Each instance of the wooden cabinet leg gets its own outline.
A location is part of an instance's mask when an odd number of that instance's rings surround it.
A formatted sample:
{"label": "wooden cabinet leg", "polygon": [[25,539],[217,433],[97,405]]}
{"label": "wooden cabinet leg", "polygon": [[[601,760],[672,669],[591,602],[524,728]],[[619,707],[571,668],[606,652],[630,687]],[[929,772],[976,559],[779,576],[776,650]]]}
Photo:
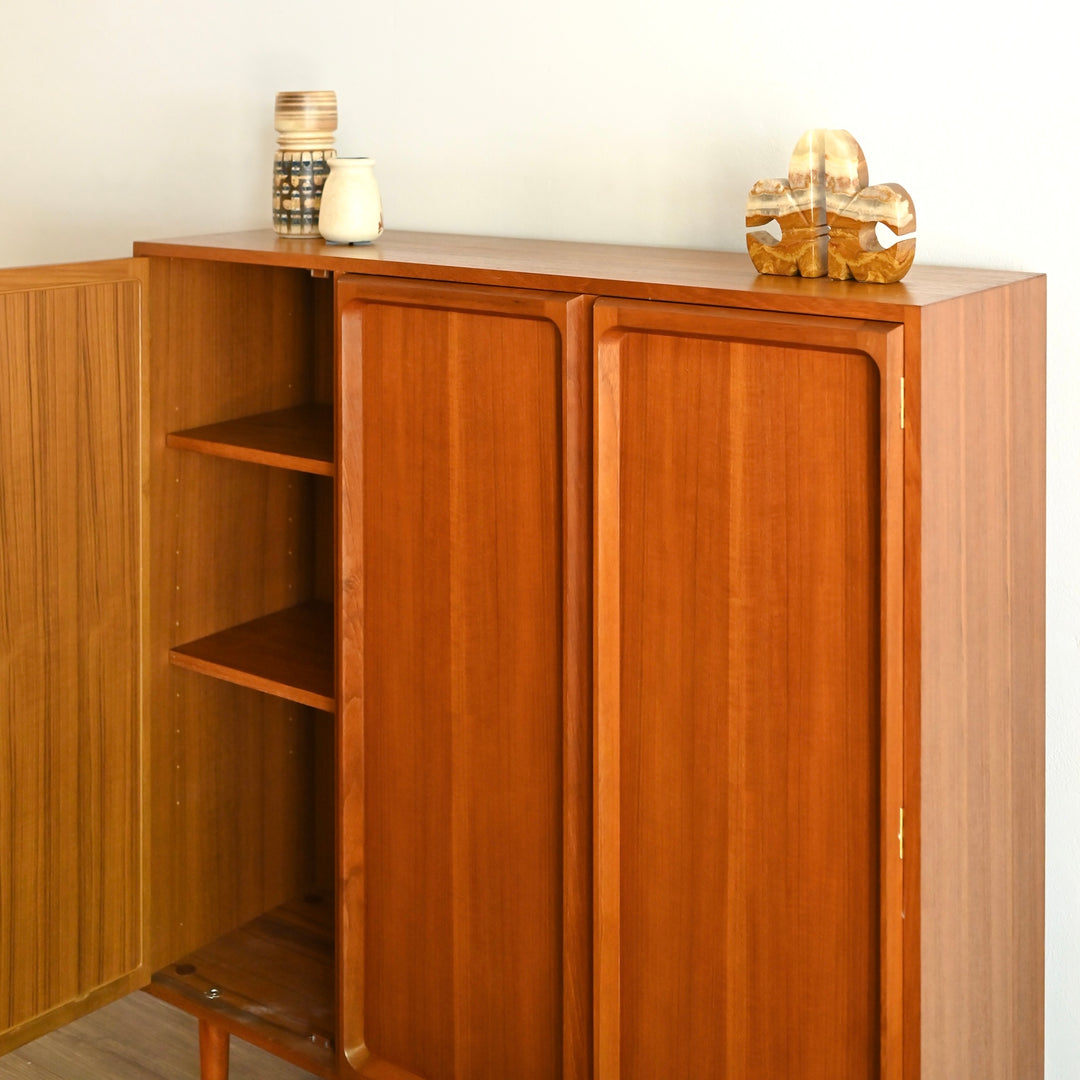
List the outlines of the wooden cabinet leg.
{"label": "wooden cabinet leg", "polygon": [[202,1080],[228,1080],[230,1036],[228,1032],[205,1020],[199,1019],[200,1076]]}

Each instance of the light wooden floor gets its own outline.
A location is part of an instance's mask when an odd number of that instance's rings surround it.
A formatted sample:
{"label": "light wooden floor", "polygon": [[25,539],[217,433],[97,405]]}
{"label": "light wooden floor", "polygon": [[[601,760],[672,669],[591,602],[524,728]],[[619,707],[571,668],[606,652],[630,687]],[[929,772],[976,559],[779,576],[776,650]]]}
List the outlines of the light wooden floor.
{"label": "light wooden floor", "polygon": [[[199,1080],[197,1024],[192,1017],[142,992],[132,994],[0,1058],[0,1080]],[[234,1037],[231,1041],[230,1080],[311,1080],[311,1075]]]}

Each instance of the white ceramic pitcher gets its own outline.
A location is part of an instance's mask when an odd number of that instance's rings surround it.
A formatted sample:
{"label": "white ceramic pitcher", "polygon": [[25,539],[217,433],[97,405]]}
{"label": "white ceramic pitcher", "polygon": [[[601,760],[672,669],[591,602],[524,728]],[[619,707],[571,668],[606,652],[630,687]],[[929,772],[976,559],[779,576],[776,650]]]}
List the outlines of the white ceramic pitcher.
{"label": "white ceramic pitcher", "polygon": [[373,169],[375,162],[373,158],[357,157],[334,157],[329,160],[330,173],[323,188],[318,224],[320,233],[327,241],[344,244],[370,243],[383,232],[381,200]]}

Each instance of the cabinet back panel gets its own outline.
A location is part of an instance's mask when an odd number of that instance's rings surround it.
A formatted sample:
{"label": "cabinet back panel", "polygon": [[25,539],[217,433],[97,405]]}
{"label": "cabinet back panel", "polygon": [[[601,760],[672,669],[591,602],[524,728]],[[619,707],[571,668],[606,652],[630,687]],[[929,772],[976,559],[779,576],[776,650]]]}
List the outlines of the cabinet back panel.
{"label": "cabinet back panel", "polygon": [[[362,1010],[365,1053],[408,1074],[435,1080],[552,1080],[564,1073],[564,692],[563,344],[561,330],[546,318],[368,303],[348,311],[343,359],[343,425],[348,425],[362,396],[363,630],[350,589],[345,592],[345,740],[363,740],[364,798],[363,869],[363,992],[345,1011]],[[346,531],[345,572],[359,560],[358,537]],[[354,464],[350,453],[343,479],[348,520]],[[356,815],[345,812],[346,850],[353,850]],[[344,976],[347,988],[359,973],[352,945]],[[356,693],[363,699],[362,734],[351,707]],[[551,304],[566,319],[566,303]]]}
{"label": "cabinet back panel", "polygon": [[130,280],[28,292],[0,293],[0,786],[0,1033],[135,972],[142,958],[143,861],[140,576],[142,569],[140,387],[141,373],[140,282]]}
{"label": "cabinet back panel", "polygon": [[316,593],[316,562],[329,563],[331,556],[315,549],[331,539],[316,507],[327,502],[328,482],[280,469],[222,459],[165,447],[167,432],[316,401],[326,362],[313,314],[324,286],[303,272],[163,259],[152,261],[151,493],[152,595],[152,706],[153,938],[154,966],[158,968],[306,889],[318,869],[313,827],[314,722],[331,723],[296,705],[169,666],[169,648],[312,598]]}
{"label": "cabinet back panel", "polygon": [[[617,370],[618,427],[601,426],[600,443],[614,439],[618,472],[619,658],[619,945],[620,1076],[742,1080],[746,1077],[797,1077],[804,1080],[880,1075],[879,773],[880,769],[880,385],[876,364],[863,354],[729,342],[656,333],[627,333],[601,347],[601,364]],[[601,597],[601,633],[616,633],[604,621],[607,602]],[[613,737],[602,711],[600,739]]]}

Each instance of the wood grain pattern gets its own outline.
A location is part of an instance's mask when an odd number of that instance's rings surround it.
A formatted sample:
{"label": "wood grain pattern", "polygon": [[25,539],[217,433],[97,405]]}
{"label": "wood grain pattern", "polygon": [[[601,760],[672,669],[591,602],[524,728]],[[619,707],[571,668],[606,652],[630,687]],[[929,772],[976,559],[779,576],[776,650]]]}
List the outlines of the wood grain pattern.
{"label": "wood grain pattern", "polygon": [[922,312],[911,433],[921,467],[908,482],[920,495],[920,572],[908,645],[909,683],[917,682],[920,722],[916,747],[921,811],[912,824],[920,876],[917,896],[918,936],[905,961],[909,970],[908,1009],[921,1017],[921,1041],[908,1046],[909,1080],[972,1076],[1008,1080],[1042,1076],[1044,774],[1045,280],[975,296],[960,306]]}
{"label": "wood grain pattern", "polygon": [[[899,1076],[899,1054],[885,1055],[881,1016],[899,1012],[899,949],[887,950],[900,925],[899,872],[884,884],[899,852],[887,840],[882,787],[899,810],[901,711],[882,678],[883,582],[900,582],[898,552],[886,566],[881,530],[900,535],[896,501],[886,517],[885,479],[900,492],[901,458],[885,450],[886,396],[881,375],[899,331],[805,322],[797,334],[794,321],[697,310],[597,303],[598,357],[597,649],[598,797],[598,1077]],[[898,347],[889,377],[899,393]],[[901,612],[889,614],[898,642]]]}
{"label": "wood grain pattern", "polygon": [[333,551],[318,549],[332,537],[319,527],[319,504],[328,505],[329,479],[167,448],[167,433],[317,403],[326,385],[326,332],[314,326],[330,283],[313,281],[307,273],[228,264],[151,259],[152,381],[149,404],[151,429],[152,673],[150,689],[155,710],[152,738],[153,901],[152,916],[153,964],[156,969],[301,892],[314,877],[313,790],[330,778],[316,778],[313,720],[305,707],[185,671],[169,663],[170,648],[315,598]]}
{"label": "wood grain pattern", "polygon": [[376,244],[360,248],[331,247],[320,240],[280,239],[268,230],[135,244],[135,253],[182,259],[207,259],[426,280],[515,287],[672,302],[726,305],[747,309],[811,313],[818,315],[900,321],[904,310],[944,302],[1030,276],[1004,271],[915,266],[901,283],[869,286],[862,282],[786,278],[758,275],[744,254],[724,252],[395,231],[386,231]]}
{"label": "wood grain pattern", "polygon": [[324,603],[313,601],[242,624],[174,648],[170,652],[171,662],[178,666],[328,712],[334,712],[333,609]]}
{"label": "wood grain pattern", "polygon": [[[193,1080],[198,1076],[197,1021],[192,1016],[146,993],[133,993],[22,1047],[0,1059],[0,1080]],[[310,1080],[311,1074],[242,1040],[234,1040],[230,1056],[230,1080]]]}
{"label": "wood grain pattern", "polygon": [[0,650],[0,1040],[0,1052],[145,980],[145,855],[143,686],[144,440],[140,402],[144,365],[145,265],[131,261],[0,275]]}
{"label": "wood grain pattern", "polygon": [[334,906],[329,896],[314,891],[274,909],[154,973],[149,990],[153,994],[195,1015],[212,1030],[211,1052],[221,1058],[220,1036],[232,1035],[268,1050],[318,1075],[328,1077],[334,1073]]}
{"label": "wood grain pattern", "polygon": [[331,405],[325,404],[308,404],[168,434],[166,441],[168,446],[177,449],[186,449],[228,458],[326,476],[333,476],[333,421]]}
{"label": "wood grain pattern", "polygon": [[[916,267],[902,285],[761,279],[740,255],[392,232],[363,252],[250,234],[151,244],[149,317],[137,311],[141,261],[3,273],[0,284],[0,748],[0,1030],[8,1047],[115,996],[167,963],[331,875],[334,826],[339,821],[336,987],[315,994],[337,1044],[315,1071],[378,1080],[584,1080],[659,1075],[1031,1080],[1042,1075],[1045,279],[1031,275]],[[291,606],[337,596],[338,728],[310,710],[169,666],[171,647]],[[208,453],[178,453],[184,432],[285,410],[328,411],[338,387],[336,479],[324,448],[301,460],[249,433]],[[593,651],[597,708],[596,921],[590,915]],[[600,347],[595,389],[585,347],[593,301],[552,292],[621,295],[596,307]],[[308,273],[336,273],[347,312],[337,368],[331,280]],[[906,427],[898,438],[899,372],[906,377]],[[153,702],[149,734],[131,708]],[[595,566],[588,523],[597,502]],[[590,416],[598,419],[594,484]],[[131,919],[150,909],[149,937]]]}
{"label": "wood grain pattern", "polygon": [[[571,625],[575,652],[588,641],[581,592],[569,597],[566,582],[588,580],[588,537],[582,512],[588,473],[582,402],[586,343],[577,336],[581,322],[560,296],[374,283],[343,286],[340,546],[342,553],[341,741],[344,1050],[359,1076],[539,1080],[588,1075],[588,929],[565,921],[587,919],[589,842],[587,687],[580,658],[567,674],[563,625]],[[562,493],[574,490],[569,511]]]}

